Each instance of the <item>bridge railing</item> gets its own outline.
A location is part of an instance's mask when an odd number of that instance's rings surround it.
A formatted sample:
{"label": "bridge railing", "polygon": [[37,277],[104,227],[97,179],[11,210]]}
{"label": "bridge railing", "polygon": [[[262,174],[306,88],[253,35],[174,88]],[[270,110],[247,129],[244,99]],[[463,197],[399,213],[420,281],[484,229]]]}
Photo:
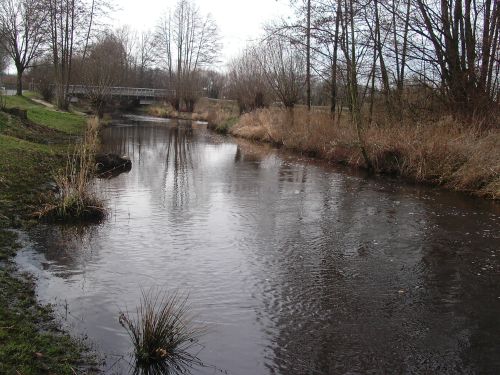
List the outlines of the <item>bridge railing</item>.
{"label": "bridge railing", "polygon": [[[114,97],[134,98],[141,99],[165,99],[176,96],[176,91],[171,89],[136,88],[130,87],[108,87],[85,85],[68,85],[68,94],[75,96],[87,96],[87,97],[98,94]],[[205,89],[194,92],[197,96],[203,96],[205,93]],[[36,83],[31,83],[30,90],[36,91],[38,88]],[[54,84],[50,85],[55,88]]]}
{"label": "bridge railing", "polygon": [[175,90],[162,89],[142,88],[120,87],[115,87],[103,88],[98,86],[76,85],[69,85],[69,93],[73,95],[88,95],[94,92],[105,92],[107,95],[119,97],[147,98],[165,98],[174,94],[175,94]]}

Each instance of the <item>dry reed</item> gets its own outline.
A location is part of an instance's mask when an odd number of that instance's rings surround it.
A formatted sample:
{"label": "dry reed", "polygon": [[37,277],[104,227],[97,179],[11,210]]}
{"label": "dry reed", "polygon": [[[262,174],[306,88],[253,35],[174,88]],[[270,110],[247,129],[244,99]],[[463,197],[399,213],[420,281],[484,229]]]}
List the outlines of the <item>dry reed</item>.
{"label": "dry reed", "polygon": [[88,121],[84,137],[82,142],[75,146],[74,152],[68,155],[65,169],[55,174],[54,178],[58,188],[58,193],[53,202],[47,204],[39,211],[35,213],[35,216],[46,219],[70,221],[75,220],[100,220],[104,218],[106,213],[101,201],[96,197],[91,188],[95,170],[95,155],[98,144],[98,136],[100,124],[98,118],[93,118]]}
{"label": "dry reed", "polygon": [[223,100],[204,98],[200,98],[197,102],[193,112],[177,112],[168,102],[161,105],[153,105],[148,107],[147,114],[155,117],[168,118],[207,122],[209,128],[217,131],[221,133],[227,133],[230,127],[232,127],[237,120],[239,115],[237,103],[231,100]]}
{"label": "dry reed", "polygon": [[[363,140],[375,172],[400,175],[416,181],[430,183],[494,199],[500,199],[500,133],[497,129],[481,130],[456,123],[452,118],[446,117],[438,121],[415,123],[396,123],[380,125],[373,123],[363,129]],[[311,155],[357,167],[365,167],[354,128],[347,115],[333,119],[330,114],[324,111],[308,111],[302,108],[291,110],[275,108],[259,110],[243,115],[235,126],[231,128],[230,133],[236,136],[255,140],[269,142]]]}

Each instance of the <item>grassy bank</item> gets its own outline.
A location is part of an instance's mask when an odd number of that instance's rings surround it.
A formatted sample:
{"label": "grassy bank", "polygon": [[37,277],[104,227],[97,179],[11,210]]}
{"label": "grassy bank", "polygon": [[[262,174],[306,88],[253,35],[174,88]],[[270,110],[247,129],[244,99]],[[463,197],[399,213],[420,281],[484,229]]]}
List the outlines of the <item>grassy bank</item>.
{"label": "grassy bank", "polygon": [[176,111],[170,104],[166,103],[158,105],[151,105],[146,108],[146,114],[150,116],[165,118],[207,122],[210,128],[221,133],[227,133],[230,127],[236,123],[239,113],[237,103],[231,100],[218,100],[206,98],[202,98],[198,100],[192,113]]}
{"label": "grassy bank", "polygon": [[32,280],[28,276],[19,273],[12,261],[18,246],[17,237],[9,228],[20,227],[29,223],[29,216],[43,201],[48,189],[47,183],[52,180],[54,172],[65,165],[68,149],[73,142],[74,136],[83,133],[85,120],[82,116],[54,111],[37,104],[26,98],[6,97],[7,107],[16,107],[26,110],[29,121],[22,121],[18,117],[0,112],[0,283],[2,287],[0,291],[0,374],[74,374],[79,365],[82,351],[81,345],[59,331],[52,318],[50,309],[37,304]]}
{"label": "grassy bank", "polygon": [[[447,188],[493,199],[500,199],[500,133],[497,129],[479,130],[456,123],[450,118],[444,118],[438,121],[405,124],[383,125],[370,125],[364,129],[362,139],[375,172],[399,175],[415,181],[437,185]],[[298,108],[293,111],[276,108],[258,110],[244,115],[228,131],[234,136],[271,143],[314,156],[335,162],[361,168],[365,167],[355,130],[347,115],[334,122],[326,111],[313,111],[309,113],[304,108]]]}

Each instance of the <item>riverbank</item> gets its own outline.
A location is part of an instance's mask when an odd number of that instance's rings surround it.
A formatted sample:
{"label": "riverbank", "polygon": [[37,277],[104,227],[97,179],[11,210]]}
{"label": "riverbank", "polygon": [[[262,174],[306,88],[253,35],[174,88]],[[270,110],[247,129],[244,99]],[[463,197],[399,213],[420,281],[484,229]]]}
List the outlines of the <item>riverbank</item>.
{"label": "riverbank", "polygon": [[194,121],[198,121],[207,122],[212,129],[224,134],[236,123],[239,117],[239,112],[237,102],[233,100],[222,100],[205,98],[201,98],[197,101],[193,113],[177,111],[169,104],[155,105],[148,106],[143,112],[144,114],[155,117]]}
{"label": "riverbank", "polygon": [[[363,130],[362,139],[375,173],[397,175],[416,182],[430,184],[490,199],[500,199],[500,155],[496,150],[500,150],[500,132],[496,129],[484,130],[474,129],[457,124],[450,118],[444,118],[438,121],[388,126],[372,125]],[[355,130],[349,120],[347,115],[334,122],[327,111],[313,111],[309,114],[305,108],[297,108],[293,112],[278,108],[257,110],[243,115],[236,121],[222,117],[221,124],[230,124],[229,129],[223,125],[212,125],[212,128],[221,127],[234,136],[272,144],[333,162],[360,168],[366,168]]]}
{"label": "riverbank", "polygon": [[54,172],[65,165],[68,152],[77,136],[83,133],[86,121],[82,115],[55,111],[23,97],[4,97],[7,108],[18,108],[26,112],[28,120],[23,120],[16,116],[0,111],[0,283],[2,287],[0,295],[0,373],[25,375],[46,373],[61,374],[74,374],[76,369],[81,366],[83,348],[82,344],[61,332],[53,317],[50,307],[38,305],[36,298],[34,280],[28,275],[19,273],[15,266],[13,259],[19,246],[18,237],[12,228],[21,228],[31,225],[30,215],[40,206],[48,192]]}
{"label": "riverbank", "polygon": [[[489,199],[500,200],[500,155],[496,150],[500,149],[500,131],[496,128],[485,129],[475,128],[457,123],[450,117],[444,117],[387,125],[376,121],[362,130],[362,140],[374,173],[400,176],[411,181],[437,186]],[[209,100],[204,98],[195,106],[195,112],[191,114],[178,113],[166,106],[153,106],[148,108],[147,113],[152,116],[206,121],[210,129],[222,134],[226,134],[259,142],[264,142],[328,161],[363,169],[367,167],[359,145],[358,137],[347,112],[333,120],[328,110],[315,108],[309,114],[305,107],[297,107],[292,111],[276,107],[256,110],[239,116],[235,102],[226,100]]]}

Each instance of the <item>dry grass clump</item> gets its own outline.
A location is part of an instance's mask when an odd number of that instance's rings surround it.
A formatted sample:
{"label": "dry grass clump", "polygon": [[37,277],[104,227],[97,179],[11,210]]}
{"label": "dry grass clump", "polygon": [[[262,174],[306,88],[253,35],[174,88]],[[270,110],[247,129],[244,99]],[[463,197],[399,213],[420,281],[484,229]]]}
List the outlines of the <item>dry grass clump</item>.
{"label": "dry grass clump", "polygon": [[337,121],[333,120],[329,113],[322,111],[314,111],[308,112],[306,108],[298,108],[293,111],[279,108],[267,108],[258,110],[243,115],[235,126],[231,129],[230,134],[249,139],[265,141],[278,145],[282,145],[290,149],[326,159],[335,159],[340,162],[351,162],[358,157],[356,137],[353,127],[348,122],[343,120]]}
{"label": "dry grass clump", "polygon": [[199,99],[195,105],[194,112],[200,114],[206,114],[211,110],[227,112],[233,116],[239,115],[239,109],[236,101],[232,100],[218,99],[213,99],[204,97]]}
{"label": "dry grass clump", "polygon": [[235,101],[204,98],[199,98],[192,113],[186,112],[178,112],[168,103],[160,105],[153,105],[148,107],[147,114],[155,117],[179,119],[195,121],[202,121],[207,122],[209,128],[222,133],[227,133],[228,129],[236,122],[239,115],[238,107]]}
{"label": "dry grass clump", "polygon": [[39,218],[70,221],[75,220],[100,220],[104,218],[106,213],[102,203],[91,190],[91,185],[94,177],[95,163],[94,159],[98,143],[99,121],[97,118],[89,119],[83,141],[77,145],[73,154],[68,155],[68,157],[65,169],[57,173],[54,178],[58,188],[58,192],[53,202],[47,204],[39,211],[34,214]]}
{"label": "dry grass clump", "polygon": [[147,114],[151,116],[163,118],[167,118],[172,117],[172,115],[177,113],[173,107],[170,104],[166,103],[167,104],[159,105],[152,105],[148,106],[147,110]]}
{"label": "dry grass clump", "polygon": [[205,334],[205,329],[194,324],[190,315],[186,297],[176,293],[170,295],[158,290],[153,289],[148,292],[143,291],[141,302],[137,308],[135,314],[121,313],[119,319],[120,324],[125,328],[131,339],[138,368],[146,368],[155,370],[159,373],[165,373],[158,370],[167,370],[171,367],[187,366],[197,359],[187,351],[194,346],[201,335]]}
{"label": "dry grass clump", "polygon": [[389,127],[371,127],[366,130],[365,137],[369,146],[370,156],[377,172],[392,173],[408,177],[420,182],[428,182],[455,190],[470,192],[478,195],[495,199],[500,198],[500,153],[493,151],[499,149],[500,143],[500,132],[496,130],[479,131],[461,126],[450,119],[446,119],[438,123],[415,126],[404,125]]}
{"label": "dry grass clump", "polygon": [[236,101],[217,99],[202,98],[196,103],[194,115],[199,119],[207,122],[209,128],[220,133],[227,133],[232,126],[237,122],[239,114],[238,107]]}
{"label": "dry grass clump", "polygon": [[[500,198],[500,152],[500,133],[498,129],[480,130],[456,123],[450,118],[446,117],[438,121],[434,120],[428,123],[396,123],[384,125],[373,124],[365,127],[363,134],[363,140],[375,172],[400,175],[417,181],[432,183],[456,190],[470,192],[478,195],[495,199]],[[230,131],[235,136],[278,144],[307,154],[357,167],[365,167],[354,128],[347,115],[334,120],[326,111],[308,111],[302,107],[294,110],[272,108],[259,110],[243,115],[238,122]]]}

